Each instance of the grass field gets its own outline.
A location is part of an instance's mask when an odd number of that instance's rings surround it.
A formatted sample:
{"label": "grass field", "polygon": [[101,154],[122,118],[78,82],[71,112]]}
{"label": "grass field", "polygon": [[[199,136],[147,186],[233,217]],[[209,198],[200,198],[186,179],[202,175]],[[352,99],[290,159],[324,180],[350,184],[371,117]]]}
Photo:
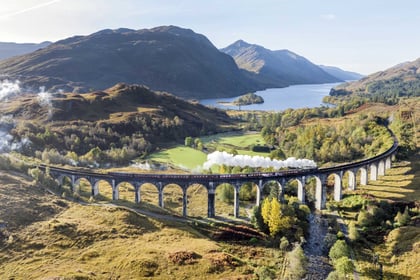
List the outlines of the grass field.
{"label": "grass field", "polygon": [[178,146],[173,148],[163,150],[153,154],[148,157],[150,160],[161,163],[164,163],[175,166],[182,169],[187,169],[192,170],[203,165],[207,158],[205,153],[201,151],[188,147],[182,146]]}
{"label": "grass field", "polygon": [[[199,138],[208,152],[219,151],[227,151],[236,150],[238,154],[267,156],[269,155],[266,153],[253,152],[251,148],[255,145],[264,145],[265,141],[260,134],[238,133],[223,133],[215,135]],[[205,152],[181,145],[175,147],[162,150],[152,154],[147,158],[152,161],[170,165],[182,169],[195,170],[199,170],[199,169],[207,159],[207,155]]]}

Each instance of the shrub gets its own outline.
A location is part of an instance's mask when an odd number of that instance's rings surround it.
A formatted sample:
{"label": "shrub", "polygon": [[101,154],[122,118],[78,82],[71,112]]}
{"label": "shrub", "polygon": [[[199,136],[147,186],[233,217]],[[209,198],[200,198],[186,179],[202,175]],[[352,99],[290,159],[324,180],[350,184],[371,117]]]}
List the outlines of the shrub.
{"label": "shrub", "polygon": [[353,272],[355,268],[353,262],[347,257],[341,257],[334,262],[334,266],[340,276],[345,276]]}
{"label": "shrub", "polygon": [[288,255],[289,263],[289,267],[290,279],[302,279],[306,272],[307,259],[301,246],[297,245]]}
{"label": "shrub", "polygon": [[333,245],[334,245],[337,240],[337,236],[336,235],[331,233],[327,233],[325,237],[324,236],[323,244],[323,248],[325,252],[329,252],[329,251]]}
{"label": "shrub", "polygon": [[271,269],[266,266],[260,266],[262,267],[258,267],[255,271],[255,274],[259,280],[268,280],[275,279],[275,274]]}
{"label": "shrub", "polygon": [[280,242],[279,249],[284,252],[287,251],[290,245],[290,244],[287,238],[283,236],[280,240]]}
{"label": "shrub", "polygon": [[351,221],[349,225],[349,239],[354,242],[359,240],[360,236],[358,230],[354,221]]}
{"label": "shrub", "polygon": [[332,260],[334,262],[340,258],[343,257],[349,257],[350,255],[350,251],[348,246],[344,240],[337,240],[331,248],[329,252],[329,256]]}

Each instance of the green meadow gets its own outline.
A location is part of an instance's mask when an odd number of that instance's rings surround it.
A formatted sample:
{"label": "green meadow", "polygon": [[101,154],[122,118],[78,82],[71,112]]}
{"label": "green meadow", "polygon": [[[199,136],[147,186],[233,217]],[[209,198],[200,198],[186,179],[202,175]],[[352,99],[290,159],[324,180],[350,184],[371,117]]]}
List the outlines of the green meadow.
{"label": "green meadow", "polygon": [[265,145],[265,141],[260,134],[242,133],[222,133],[216,135],[201,137],[200,139],[204,147],[204,151],[199,151],[199,150],[181,145],[159,151],[150,155],[147,159],[155,162],[162,163],[184,169],[193,169],[203,165],[207,158],[207,154],[216,151],[223,151],[230,152],[234,150],[239,154],[254,156],[257,155],[264,156],[268,156],[268,153],[254,152],[251,148],[256,145]]}

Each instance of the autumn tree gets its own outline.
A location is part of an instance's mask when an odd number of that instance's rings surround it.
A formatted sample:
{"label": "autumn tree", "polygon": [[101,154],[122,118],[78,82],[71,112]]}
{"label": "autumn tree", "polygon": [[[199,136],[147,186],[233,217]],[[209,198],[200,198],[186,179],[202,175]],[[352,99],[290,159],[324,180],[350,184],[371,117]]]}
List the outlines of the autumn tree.
{"label": "autumn tree", "polygon": [[281,229],[282,228],[281,209],[280,204],[278,200],[273,198],[270,203],[270,211],[271,209],[267,222],[269,227],[270,233],[271,236],[275,236]]}
{"label": "autumn tree", "polygon": [[[263,217],[264,223],[268,225],[269,231],[272,237],[276,236],[279,232],[289,230],[293,226],[295,219],[293,216],[293,213],[285,213],[282,211],[282,205],[280,203],[277,198],[265,198],[262,205],[261,210],[261,216]],[[287,206],[283,206],[284,207],[288,207]],[[287,211],[290,212],[292,211]]]}

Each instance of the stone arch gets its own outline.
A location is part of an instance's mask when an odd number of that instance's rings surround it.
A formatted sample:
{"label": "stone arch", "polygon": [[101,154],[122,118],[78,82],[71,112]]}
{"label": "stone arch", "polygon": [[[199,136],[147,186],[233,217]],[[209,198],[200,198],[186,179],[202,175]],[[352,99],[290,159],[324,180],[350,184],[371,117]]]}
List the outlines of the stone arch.
{"label": "stone arch", "polygon": [[119,182],[115,187],[117,190],[118,188],[118,199],[130,202],[135,202],[136,200],[136,188],[134,184],[133,186],[133,183],[125,181],[121,181],[123,182]]}
{"label": "stone arch", "polygon": [[287,192],[287,194],[293,196],[297,196],[299,201],[302,203],[306,203],[306,192],[304,186],[304,184],[305,178],[303,177],[299,178],[291,178],[286,181],[285,182],[283,190],[283,194]]}
{"label": "stone arch", "polygon": [[362,166],[357,170],[356,177],[359,177],[360,182],[360,186],[361,185],[363,186],[368,184],[368,167]]}
{"label": "stone arch", "polygon": [[259,184],[256,183],[251,181],[246,181],[248,182],[242,182],[238,185],[239,197],[240,201],[244,203],[252,202],[253,201],[257,204],[256,202],[259,195],[260,189]]}
{"label": "stone arch", "polygon": [[100,179],[95,181],[92,187],[92,193],[96,200],[112,200],[113,196],[113,191],[112,184],[106,180],[102,179]]}
{"label": "stone arch", "polygon": [[231,183],[226,182],[222,182],[214,185],[215,189],[215,214],[216,216],[220,215],[223,216],[230,215],[234,215],[234,206],[235,196],[237,192],[237,188]]}
{"label": "stone arch", "polygon": [[[259,204],[260,195],[260,191],[259,184],[253,181],[239,181],[234,184],[235,189],[234,206],[234,216],[239,217],[240,210],[242,209],[241,214],[245,217],[251,218],[251,211],[254,206]],[[242,204],[243,208],[239,209]]]}
{"label": "stone arch", "polygon": [[59,187],[62,187],[64,185],[64,181],[67,180],[71,183],[71,178],[67,175],[61,174],[59,175],[53,179],[58,183]]}
{"label": "stone arch", "polygon": [[156,185],[152,183],[146,182],[141,182],[143,183],[139,183],[138,190],[139,194],[139,202],[140,202],[151,205],[159,205],[159,187]]}
{"label": "stone arch", "polygon": [[60,174],[55,181],[59,184],[59,188],[60,188],[64,191],[66,191],[70,193],[74,192],[73,191],[74,186],[73,185],[71,176],[62,174]]}
{"label": "stone arch", "polygon": [[344,187],[350,190],[355,190],[357,185],[356,180],[356,172],[353,170],[349,169],[344,171],[342,181],[343,187]]}
{"label": "stone arch", "polygon": [[274,180],[265,181],[263,185],[262,186],[262,195],[261,200],[270,195],[276,195],[279,200],[281,200],[283,196],[283,190],[284,186],[277,180],[272,179]]}
{"label": "stone arch", "polygon": [[198,217],[207,217],[208,213],[208,190],[206,186],[202,184],[197,183],[193,183],[188,185],[186,190],[187,200],[187,212],[189,216]]}
{"label": "stone arch", "polygon": [[336,201],[340,201],[342,197],[342,174],[332,173],[327,175],[326,183],[327,191],[327,193],[329,189],[332,189],[332,196],[335,202]]}
{"label": "stone arch", "polygon": [[319,210],[323,209],[325,206],[326,198],[325,183],[326,179],[324,176],[322,177],[315,175],[310,175],[312,176],[308,176],[304,182],[304,188],[306,192],[308,198],[306,203],[312,204],[313,201],[314,205],[314,207]]}
{"label": "stone arch", "polygon": [[162,190],[163,199],[163,203],[162,207],[178,214],[183,214],[183,199],[184,191],[183,187],[178,184],[174,183],[168,183],[170,184],[163,185]]}
{"label": "stone arch", "polygon": [[73,192],[76,193],[82,197],[86,197],[89,198],[92,194],[92,185],[89,179],[84,177],[79,177],[81,178],[77,178],[74,182]]}

